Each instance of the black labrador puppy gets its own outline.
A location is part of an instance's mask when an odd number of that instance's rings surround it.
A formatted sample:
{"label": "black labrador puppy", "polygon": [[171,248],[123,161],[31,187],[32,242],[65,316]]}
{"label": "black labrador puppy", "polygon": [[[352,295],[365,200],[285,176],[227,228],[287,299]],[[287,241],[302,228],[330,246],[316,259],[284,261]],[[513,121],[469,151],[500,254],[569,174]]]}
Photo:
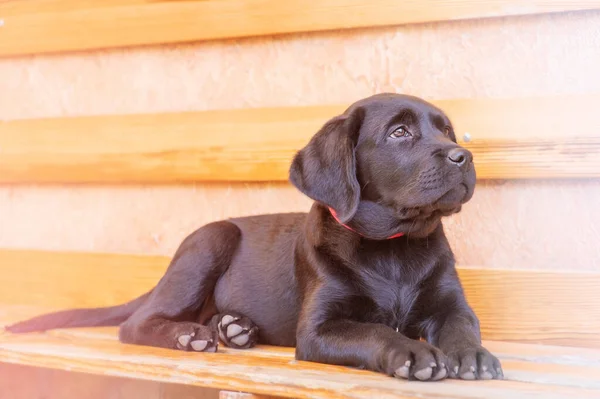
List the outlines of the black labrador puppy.
{"label": "black labrador puppy", "polygon": [[438,381],[448,376],[467,380],[503,378],[500,362],[481,345],[479,321],[466,301],[455,268],[454,257],[442,228],[441,218],[457,212],[473,195],[476,177],[471,153],[457,144],[451,122],[441,110],[418,98],[395,94],[380,94],[359,101],[328,122],[294,158],[290,171],[290,182],[315,202],[308,214],[278,214],[234,219],[207,224],[182,242],[163,278],[152,291],[124,305],[97,309],[77,309],[45,315],[8,327],[13,332],[37,331],[60,327],[119,325],[121,342],[194,351],[216,351],[219,340],[232,348],[249,348],[258,343],[296,347],[296,357],[301,360],[360,367],[407,379]]}

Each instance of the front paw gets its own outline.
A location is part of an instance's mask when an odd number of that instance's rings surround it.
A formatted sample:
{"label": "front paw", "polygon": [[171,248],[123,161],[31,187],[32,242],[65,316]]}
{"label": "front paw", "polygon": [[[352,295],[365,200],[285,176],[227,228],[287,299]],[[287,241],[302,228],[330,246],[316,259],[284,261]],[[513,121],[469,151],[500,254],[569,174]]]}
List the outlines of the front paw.
{"label": "front paw", "polygon": [[450,378],[469,380],[480,380],[503,379],[504,376],[501,365],[498,359],[482,346],[469,347],[451,350],[447,352],[449,374]]}
{"label": "front paw", "polygon": [[444,379],[447,375],[446,358],[440,350],[422,341],[410,341],[410,343],[399,348],[396,348],[389,352],[388,373],[400,378],[412,380],[429,381],[436,381]]}

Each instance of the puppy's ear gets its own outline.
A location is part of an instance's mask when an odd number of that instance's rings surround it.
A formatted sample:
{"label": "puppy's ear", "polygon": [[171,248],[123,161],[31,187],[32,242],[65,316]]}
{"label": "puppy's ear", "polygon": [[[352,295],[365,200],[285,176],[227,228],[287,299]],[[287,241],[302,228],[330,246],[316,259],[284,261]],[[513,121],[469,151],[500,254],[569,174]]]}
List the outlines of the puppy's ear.
{"label": "puppy's ear", "polygon": [[364,111],[359,107],[327,122],[305,147],[296,154],[290,169],[290,180],[293,185],[310,198],[334,209],[341,222],[346,223],[355,215],[360,199],[360,188],[356,174],[356,165],[355,150],[359,132],[364,116]]}

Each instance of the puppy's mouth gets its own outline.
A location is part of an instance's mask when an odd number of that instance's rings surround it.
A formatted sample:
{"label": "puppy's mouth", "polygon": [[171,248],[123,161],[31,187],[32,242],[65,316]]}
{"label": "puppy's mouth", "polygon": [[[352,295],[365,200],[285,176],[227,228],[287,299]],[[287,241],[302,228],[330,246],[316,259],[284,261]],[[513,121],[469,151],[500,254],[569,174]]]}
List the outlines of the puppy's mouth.
{"label": "puppy's mouth", "polygon": [[432,206],[429,206],[417,208],[402,208],[398,213],[399,219],[406,221],[418,221],[423,223],[427,223],[435,221],[442,217],[451,215],[460,211],[461,209],[461,204],[450,207],[446,207],[440,208]]}
{"label": "puppy's mouth", "polygon": [[438,226],[442,218],[460,212],[461,208],[461,204],[450,207],[441,207],[429,206],[418,208],[403,209],[405,215],[400,215],[399,221],[401,225],[405,226],[404,230],[409,237],[419,238],[427,236],[433,232]]}
{"label": "puppy's mouth", "polygon": [[462,205],[469,200],[472,195],[472,191],[465,183],[461,183],[447,191],[429,204],[412,207],[404,207],[397,210],[397,215],[400,220],[408,220],[431,221],[460,211]]}
{"label": "puppy's mouth", "polygon": [[461,183],[453,188],[449,190],[438,199],[435,201],[434,205],[442,208],[451,207],[455,207],[458,205],[462,205],[470,199],[472,195],[472,190],[470,190],[466,183]]}

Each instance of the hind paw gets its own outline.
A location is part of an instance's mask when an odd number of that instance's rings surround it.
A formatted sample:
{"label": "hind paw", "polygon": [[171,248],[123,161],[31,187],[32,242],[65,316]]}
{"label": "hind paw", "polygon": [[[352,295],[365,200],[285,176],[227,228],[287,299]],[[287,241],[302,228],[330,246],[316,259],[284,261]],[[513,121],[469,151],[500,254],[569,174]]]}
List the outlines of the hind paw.
{"label": "hind paw", "polygon": [[200,326],[189,331],[186,331],[177,336],[176,348],[182,350],[186,351],[205,352],[216,352],[218,347],[218,339],[204,326]]}
{"label": "hind paw", "polygon": [[227,312],[219,315],[219,320],[217,325],[218,329],[219,337],[223,343],[232,348],[241,349],[251,348],[256,345],[258,338],[258,327],[248,318],[240,314],[233,312]]}

